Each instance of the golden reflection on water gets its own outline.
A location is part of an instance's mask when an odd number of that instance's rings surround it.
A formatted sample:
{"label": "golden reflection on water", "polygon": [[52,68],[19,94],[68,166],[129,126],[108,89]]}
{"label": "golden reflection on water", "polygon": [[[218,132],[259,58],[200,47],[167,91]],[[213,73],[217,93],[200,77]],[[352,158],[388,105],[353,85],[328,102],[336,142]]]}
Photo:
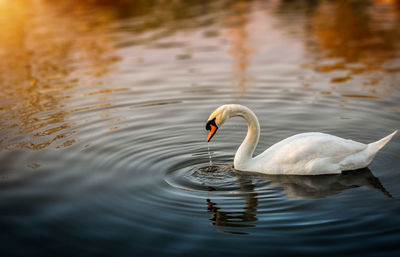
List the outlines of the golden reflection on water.
{"label": "golden reflection on water", "polygon": [[[370,87],[385,83],[382,72],[387,74],[399,72],[400,66],[396,61],[400,56],[400,18],[400,6],[398,1],[375,1],[371,3],[367,1],[341,1],[323,1],[315,7],[313,14],[310,18],[310,27],[307,32],[309,37],[313,39],[308,48],[315,53],[314,62],[308,66],[320,73],[333,73],[338,70],[342,75],[332,75],[330,82],[335,84],[348,82],[361,74],[365,74],[362,91],[366,93],[365,97],[379,99],[378,95],[386,94],[386,91]],[[344,97],[358,97],[361,95],[343,94]],[[327,59],[333,61],[326,64]]]}
{"label": "golden reflection on water", "polygon": [[[206,39],[226,40],[229,49],[223,53],[233,58],[231,66],[233,71],[232,80],[238,89],[238,99],[244,96],[250,83],[257,80],[257,74],[250,72],[255,54],[266,45],[284,39],[274,37],[276,30],[287,30],[290,35],[304,44],[305,62],[298,65],[314,71],[321,77],[328,78],[325,88],[320,88],[320,96],[329,97],[335,93],[345,102],[344,98],[373,100],[382,99],[392,91],[390,87],[400,84],[392,77],[400,72],[398,60],[400,56],[400,1],[274,1],[270,4],[263,4],[258,1],[205,1],[198,3],[187,1],[157,1],[153,3],[146,1],[115,1],[99,0],[91,1],[1,0],[0,5],[0,118],[0,146],[10,149],[21,148],[40,150],[58,141],[56,147],[61,148],[69,146],[78,141],[74,136],[76,122],[70,122],[70,115],[89,110],[102,109],[98,114],[98,119],[104,119],[106,125],[114,125],[108,130],[118,130],[121,119],[114,117],[104,109],[113,106],[112,93],[121,92],[124,88],[107,87],[103,76],[114,71],[114,64],[122,59],[117,54],[117,48],[146,45],[148,53],[154,54],[164,50],[187,47],[183,36],[177,42],[159,41],[179,31],[203,28],[211,25],[212,29],[204,35]],[[97,104],[69,106],[68,101],[78,98],[97,97]],[[281,27],[271,26],[268,30],[258,31],[263,22],[271,23],[272,18],[289,25]],[[197,56],[190,51],[176,56],[177,61],[192,60]],[[311,88],[314,82],[305,80],[298,83],[304,87]],[[121,40],[118,29],[131,35]],[[269,16],[264,21],[258,17],[260,7],[263,14]],[[139,66],[145,62],[145,58],[140,54],[137,58]],[[126,18],[133,18],[132,23],[124,23]],[[284,58],[286,48],[282,46],[281,51]],[[161,54],[156,61],[163,62]],[[22,141],[20,135],[28,135]],[[218,45],[213,51],[221,50]],[[264,37],[256,33],[266,33]]]}
{"label": "golden reflection on water", "polygon": [[[56,5],[50,1],[19,1],[0,1],[0,66],[0,99],[1,131],[9,131],[1,140],[0,144],[10,138],[5,146],[8,150],[16,147],[37,150],[43,149],[56,141],[70,137],[76,132],[70,128],[75,124],[68,121],[67,115],[80,109],[66,110],[63,101],[74,96],[70,89],[80,86],[85,86],[85,77],[95,78],[104,75],[112,70],[112,64],[119,60],[113,55],[114,47],[111,39],[108,35],[108,25],[113,16],[104,9],[93,9],[97,15],[88,15],[82,6],[73,4],[67,5],[60,4]],[[11,138],[31,133],[31,139],[15,142]],[[75,143],[76,139],[68,139],[57,146],[58,149]],[[91,94],[102,93],[100,89]],[[36,115],[46,113],[47,115]]]}
{"label": "golden reflection on water", "polygon": [[254,52],[254,50],[249,44],[250,41],[249,34],[247,27],[248,26],[250,13],[249,12],[249,3],[245,1],[239,1],[233,5],[231,14],[227,17],[226,22],[229,27],[227,31],[227,36],[230,40],[230,46],[229,54],[233,57],[235,61],[232,68],[235,75],[235,85],[237,85],[239,89],[239,97],[243,96],[244,92],[246,92],[249,82],[253,79],[248,75],[246,74],[250,66],[250,62],[251,56]]}

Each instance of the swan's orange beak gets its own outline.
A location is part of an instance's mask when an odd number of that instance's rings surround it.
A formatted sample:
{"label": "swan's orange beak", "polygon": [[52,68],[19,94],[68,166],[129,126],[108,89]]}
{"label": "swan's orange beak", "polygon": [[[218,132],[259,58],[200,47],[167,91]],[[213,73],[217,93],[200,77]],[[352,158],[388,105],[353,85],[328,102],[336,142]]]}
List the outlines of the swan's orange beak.
{"label": "swan's orange beak", "polygon": [[209,133],[207,138],[207,142],[209,142],[216,132],[217,131],[217,127],[213,125],[210,125],[211,129],[210,128]]}
{"label": "swan's orange beak", "polygon": [[215,123],[215,118],[212,120],[208,121],[206,125],[206,129],[210,131],[209,132],[207,139],[207,141],[208,143],[215,134],[218,128],[218,127]]}

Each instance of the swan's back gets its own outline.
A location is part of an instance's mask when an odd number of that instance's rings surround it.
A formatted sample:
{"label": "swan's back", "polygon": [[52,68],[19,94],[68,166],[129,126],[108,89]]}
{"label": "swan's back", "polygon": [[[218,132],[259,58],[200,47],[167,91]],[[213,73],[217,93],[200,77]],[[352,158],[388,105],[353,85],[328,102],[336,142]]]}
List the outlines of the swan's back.
{"label": "swan's back", "polygon": [[327,134],[315,132],[309,133],[304,133],[292,136],[273,145],[264,152],[252,160],[251,165],[251,169],[271,174],[307,174],[309,175],[341,173],[342,170],[352,170],[366,167],[371,161],[378,151],[386,142],[377,141],[381,143],[379,148],[373,149],[372,144],[365,144]]}

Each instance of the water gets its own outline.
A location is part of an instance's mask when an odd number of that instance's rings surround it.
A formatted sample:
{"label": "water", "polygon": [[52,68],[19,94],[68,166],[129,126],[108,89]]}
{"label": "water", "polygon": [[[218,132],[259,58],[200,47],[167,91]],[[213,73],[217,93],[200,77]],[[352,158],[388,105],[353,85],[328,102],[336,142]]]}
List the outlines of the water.
{"label": "water", "polygon": [[234,103],[246,105],[254,111],[260,120],[261,136],[257,154],[276,142],[294,134],[309,131],[320,131],[366,143],[382,138],[399,128],[400,95],[399,6],[395,1],[158,1],[136,1],[120,1],[62,1],[0,1],[0,191],[0,250],[3,256],[145,256],[321,256],[399,256],[400,139],[398,135],[378,154],[368,169],[339,175],[319,176],[270,176],[236,171],[232,167],[234,153],[245,136],[247,125],[239,118],[231,119],[219,129],[207,149],[205,123],[211,112],[221,104]]}

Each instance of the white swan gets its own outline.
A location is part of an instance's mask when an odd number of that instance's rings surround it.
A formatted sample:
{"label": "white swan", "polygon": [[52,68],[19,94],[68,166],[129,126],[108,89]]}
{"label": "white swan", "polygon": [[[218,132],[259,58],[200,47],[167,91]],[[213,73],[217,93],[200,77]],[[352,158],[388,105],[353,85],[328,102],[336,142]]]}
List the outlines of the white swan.
{"label": "white swan", "polygon": [[252,157],[260,136],[260,126],[257,117],[251,110],[244,106],[235,104],[221,105],[210,116],[207,123],[206,128],[209,132],[207,142],[214,136],[218,128],[224,124],[229,118],[237,116],[243,117],[248,122],[248,130],[247,135],[235,154],[234,163],[234,168],[238,170],[258,172],[268,174],[314,175],[327,174],[337,174],[347,170],[354,170],[367,167],[377,153],[397,132],[397,130],[391,134],[380,140],[369,144],[365,144],[322,133],[314,132],[298,134],[285,139],[273,145],[256,157]]}

